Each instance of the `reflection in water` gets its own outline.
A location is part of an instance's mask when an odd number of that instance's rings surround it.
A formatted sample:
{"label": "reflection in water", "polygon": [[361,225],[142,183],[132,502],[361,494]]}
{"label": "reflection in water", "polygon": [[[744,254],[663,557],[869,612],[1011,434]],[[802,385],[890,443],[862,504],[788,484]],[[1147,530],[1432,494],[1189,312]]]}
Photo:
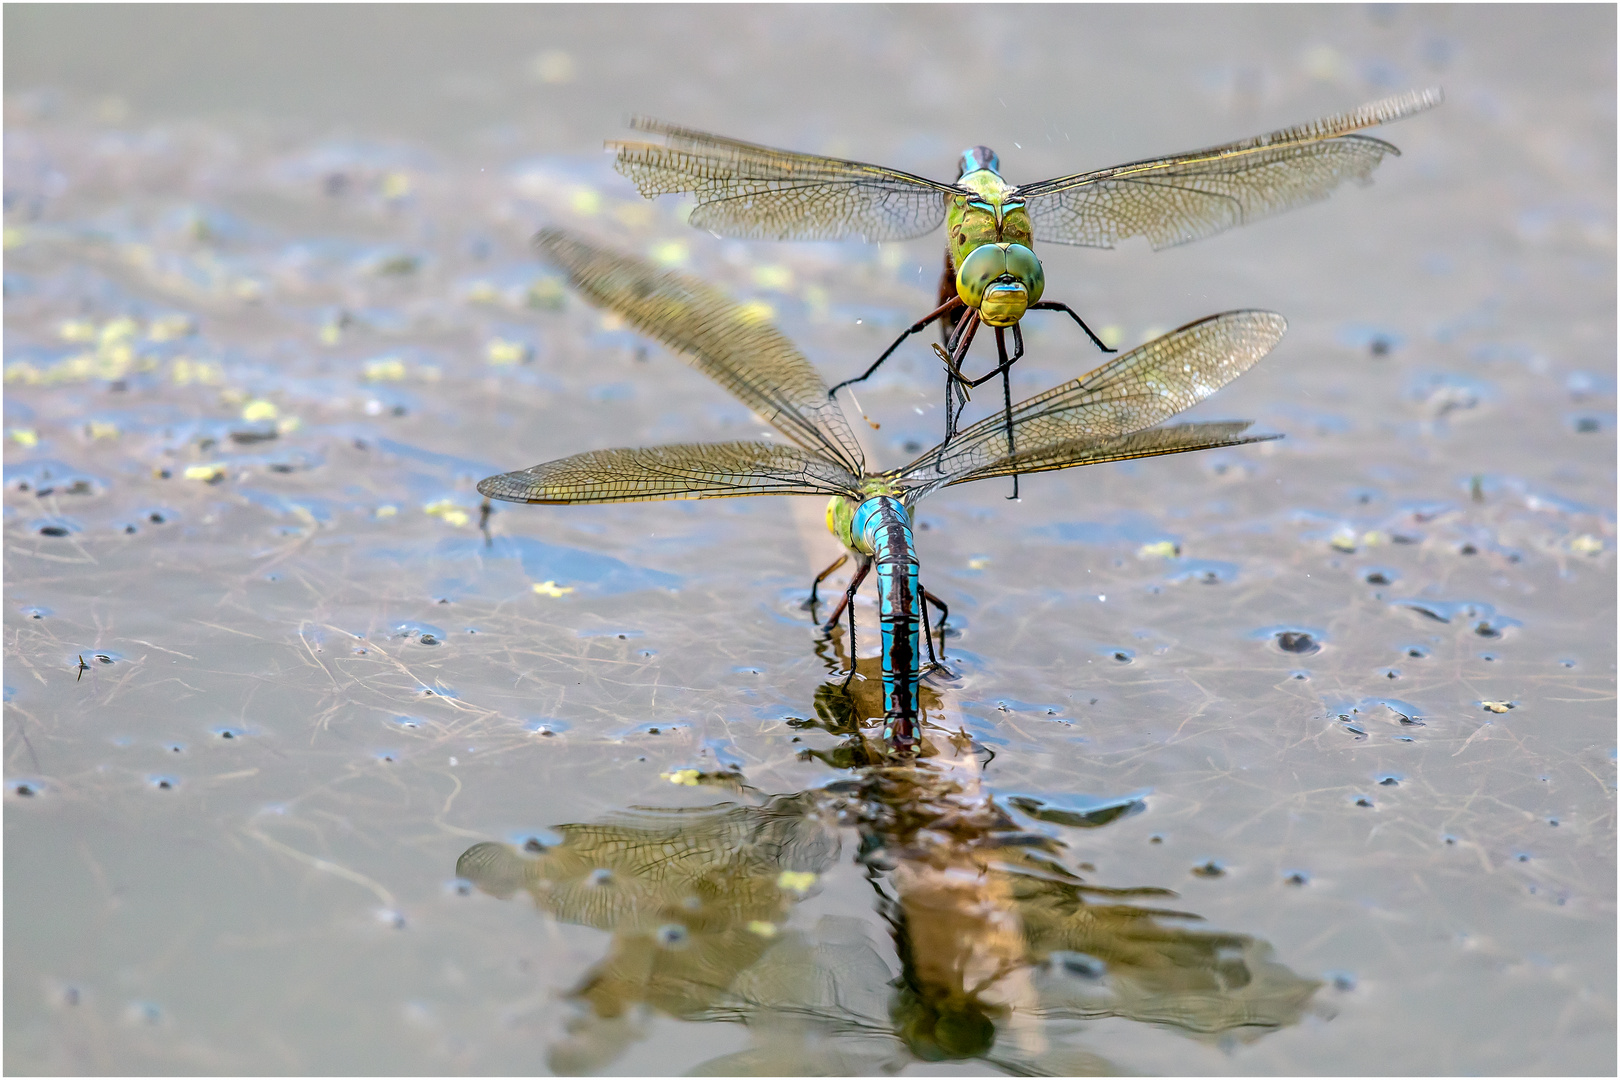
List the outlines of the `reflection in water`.
{"label": "reflection in water", "polygon": [[[1024,829],[981,786],[972,740],[931,727],[919,757],[896,758],[854,718],[873,714],[859,697],[880,687],[875,657],[867,681],[818,689],[815,719],[797,722],[838,735],[844,742],[815,756],[854,772],[849,778],[799,794],[679,810],[635,808],[597,823],[560,825],[556,846],[479,843],[460,856],[457,873],[502,899],[522,889],[555,918],[612,932],[611,950],[570,993],[583,1006],[564,1039],[550,1047],[549,1067],[568,1074],[603,1070],[642,1032],[652,1011],[693,1021],[735,1021],[749,1026],[751,1047],[699,1065],[698,1073],[864,1073],[897,1069],[913,1058],[929,1061],[979,1059],[1013,1074],[1121,1072],[1109,1060],[1051,1041],[1051,1021],[1122,1017],[1205,1035],[1247,1039],[1299,1021],[1318,985],[1270,959],[1270,946],[1247,936],[1188,928],[1198,916],[1142,903],[1174,895],[1157,888],[1113,889],[1086,884],[1059,861],[1060,842]],[[827,915],[806,929],[788,927],[794,906],[815,892],[821,874],[838,859],[841,829],[857,833],[858,855],[892,943],[880,951],[862,919]],[[726,775],[690,778],[755,792]]]}

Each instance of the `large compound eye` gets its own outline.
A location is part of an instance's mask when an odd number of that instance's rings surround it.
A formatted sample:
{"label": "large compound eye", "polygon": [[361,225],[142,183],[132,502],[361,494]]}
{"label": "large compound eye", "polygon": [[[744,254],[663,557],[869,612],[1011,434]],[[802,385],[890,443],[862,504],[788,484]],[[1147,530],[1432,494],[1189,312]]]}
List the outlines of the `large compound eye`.
{"label": "large compound eye", "polygon": [[1040,261],[1031,249],[1019,244],[1008,244],[1005,250],[1006,272],[1025,285],[1028,292],[1028,304],[1037,303],[1044,291],[1044,270]]}
{"label": "large compound eye", "polygon": [[1001,245],[986,244],[972,251],[962,262],[957,275],[957,292],[962,301],[971,308],[979,309],[987,287],[997,278],[1007,272],[1006,253]]}

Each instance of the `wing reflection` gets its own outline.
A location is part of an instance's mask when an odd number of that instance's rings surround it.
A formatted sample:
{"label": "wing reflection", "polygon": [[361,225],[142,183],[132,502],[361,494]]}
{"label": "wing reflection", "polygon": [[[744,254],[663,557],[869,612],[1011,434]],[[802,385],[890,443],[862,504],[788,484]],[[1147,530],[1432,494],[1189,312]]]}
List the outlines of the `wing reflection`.
{"label": "wing reflection", "polygon": [[[554,1072],[601,1072],[644,1030],[651,1015],[746,1024],[752,1045],[698,1066],[695,1072],[721,1074],[894,1072],[910,1061],[978,1060],[1017,1075],[1117,1073],[1119,1065],[1056,1039],[1053,1021],[1135,1020],[1205,1037],[1250,1039],[1301,1020],[1318,985],[1272,959],[1270,945],[1249,936],[1189,927],[1199,916],[1164,906],[1175,894],[1156,888],[1107,888],[1089,884],[1063,865],[1061,841],[1026,829],[982,785],[972,739],[933,728],[918,758],[894,759],[854,721],[863,712],[836,683],[816,694],[816,716],[796,723],[837,735],[840,746],[814,755],[852,771],[847,778],[798,794],[679,810],[634,808],[597,823],[560,825],[561,844],[535,851],[486,842],[466,850],[456,869],[483,891],[504,898],[524,889],[553,918],[612,932],[610,950],[570,993],[581,1011],[547,1057]],[[869,919],[824,914],[815,924],[793,915],[838,859],[845,830],[859,838],[857,855],[888,941],[880,942]],[[880,692],[875,657],[852,693]]]}

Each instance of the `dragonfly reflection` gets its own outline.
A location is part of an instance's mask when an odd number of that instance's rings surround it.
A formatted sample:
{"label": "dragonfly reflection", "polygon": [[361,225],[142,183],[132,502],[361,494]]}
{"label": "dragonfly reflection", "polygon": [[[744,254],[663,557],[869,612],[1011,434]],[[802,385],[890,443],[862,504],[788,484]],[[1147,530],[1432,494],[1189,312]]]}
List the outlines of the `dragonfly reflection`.
{"label": "dragonfly reflection", "polygon": [[[688,809],[633,808],[596,823],[562,825],[557,846],[527,853],[508,844],[478,843],[461,855],[456,871],[483,891],[504,898],[523,890],[551,917],[611,932],[609,951],[569,993],[580,1011],[549,1052],[549,1068],[566,1073],[604,1071],[645,1028],[650,1014],[747,1025],[751,1047],[698,1065],[697,1074],[892,1073],[911,1061],[981,1060],[1012,1075],[1118,1073],[1120,1067],[1077,1046],[1055,1043],[1049,1021],[1118,1017],[1208,1036],[1251,1038],[1300,1021],[1318,985],[1272,960],[1269,945],[1249,936],[1195,928],[1199,916],[1161,906],[1175,895],[1159,888],[1108,888],[1086,882],[1063,863],[1064,844],[1024,826],[980,784],[977,750],[968,736],[940,737],[934,727],[918,759],[893,758],[863,734],[857,719],[866,705],[850,697],[876,693],[875,680],[848,688],[830,682],[817,694],[817,714],[797,726],[843,738],[847,761],[868,762],[821,789]],[[837,860],[843,832],[852,831],[887,942],[869,935],[870,919],[829,914],[810,924],[793,913]],[[1129,800],[1094,819],[1103,824],[1131,808]]]}

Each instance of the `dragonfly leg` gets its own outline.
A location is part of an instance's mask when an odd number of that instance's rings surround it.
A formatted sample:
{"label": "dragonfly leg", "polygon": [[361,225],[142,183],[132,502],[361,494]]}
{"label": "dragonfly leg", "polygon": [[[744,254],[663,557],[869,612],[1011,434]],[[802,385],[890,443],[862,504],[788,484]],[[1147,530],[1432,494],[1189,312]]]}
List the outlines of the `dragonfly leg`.
{"label": "dragonfly leg", "polygon": [[492,512],[492,500],[486,497],[482,502],[480,507],[479,528],[483,534],[486,541],[486,547],[493,547],[493,539],[488,525]]}
{"label": "dragonfly leg", "polygon": [[[1010,387],[1010,367],[1024,354],[1021,333],[1016,323],[1013,327],[1014,343],[1014,355],[1007,360],[1003,330],[998,326],[996,335],[998,354],[1002,361],[1001,365],[1004,396],[1004,409],[1005,427],[1009,456],[1015,452],[1014,433]],[[1019,478],[1016,472],[1012,476],[1013,487],[1012,500],[1017,500],[1019,495]]]}
{"label": "dragonfly leg", "polygon": [[818,587],[825,579],[848,561],[850,555],[846,552],[814,578],[809,598],[805,606],[813,611],[818,602]]}
{"label": "dragonfly leg", "polygon": [[1041,301],[1029,306],[1029,310],[1057,310],[1067,312],[1098,348],[1105,353],[1113,353],[1118,350],[1106,346],[1073,309],[1060,302],[1052,301]]}
{"label": "dragonfly leg", "polygon": [[841,388],[867,380],[909,336],[920,332],[935,321],[950,313],[954,308],[964,306],[960,298],[954,297],[905,330],[877,359],[868,369],[859,376],[841,382],[832,387],[828,393],[829,398],[833,397]]}
{"label": "dragonfly leg", "polygon": [[856,591],[872,565],[872,560],[867,558],[856,573],[845,596],[844,605],[848,609],[849,621],[849,671],[843,683],[846,688],[851,683],[858,668],[858,656],[856,638],[855,611],[853,601]]}
{"label": "dragonfly leg", "polygon": [[921,594],[925,639],[928,643],[931,663],[939,667],[940,661],[934,656],[932,637],[928,631],[928,623],[927,608],[930,603],[940,610],[941,616],[937,628],[940,637],[939,648],[939,655],[943,658],[945,651],[944,627],[948,616],[948,606],[936,596],[922,587]]}
{"label": "dragonfly leg", "polygon": [[[869,572],[872,561],[868,558],[863,560],[852,576],[852,580],[843,597],[828,620],[823,625],[823,631],[829,633],[837,624],[846,607],[852,607],[852,601],[860,585]],[[853,664],[853,630],[852,628],[851,647],[851,659]]]}

